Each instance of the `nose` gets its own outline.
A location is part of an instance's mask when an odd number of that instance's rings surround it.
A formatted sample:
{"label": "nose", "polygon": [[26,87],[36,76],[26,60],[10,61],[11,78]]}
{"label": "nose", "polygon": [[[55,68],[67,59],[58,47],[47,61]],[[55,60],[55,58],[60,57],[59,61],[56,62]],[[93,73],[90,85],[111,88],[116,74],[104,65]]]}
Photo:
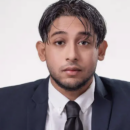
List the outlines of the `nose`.
{"label": "nose", "polygon": [[74,43],[69,43],[68,48],[67,46],[66,56],[66,60],[69,61],[74,61],[78,60],[78,49]]}

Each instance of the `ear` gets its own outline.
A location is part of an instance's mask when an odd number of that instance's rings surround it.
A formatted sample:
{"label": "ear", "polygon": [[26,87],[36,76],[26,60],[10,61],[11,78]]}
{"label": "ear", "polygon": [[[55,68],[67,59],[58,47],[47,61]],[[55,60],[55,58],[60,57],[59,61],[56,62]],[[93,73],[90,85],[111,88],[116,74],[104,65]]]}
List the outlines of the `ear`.
{"label": "ear", "polygon": [[46,43],[44,43],[40,41],[39,40],[36,44],[36,48],[38,52],[39,57],[41,61],[45,61],[46,60],[45,55],[45,49]]}
{"label": "ear", "polygon": [[108,46],[107,42],[105,40],[99,45],[98,50],[98,60],[102,61],[102,59],[103,61],[105,56],[106,50]]}

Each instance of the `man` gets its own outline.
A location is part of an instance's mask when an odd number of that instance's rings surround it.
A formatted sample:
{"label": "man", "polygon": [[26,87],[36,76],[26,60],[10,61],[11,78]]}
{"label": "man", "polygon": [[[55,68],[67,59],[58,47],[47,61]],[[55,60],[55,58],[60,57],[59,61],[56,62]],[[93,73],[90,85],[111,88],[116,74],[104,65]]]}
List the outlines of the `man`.
{"label": "man", "polygon": [[103,61],[107,47],[107,42],[104,40],[106,32],[106,26],[102,15],[91,5],[82,0],[60,0],[47,8],[43,14],[39,24],[39,30],[42,40],[37,42],[36,47],[41,61],[46,61],[50,75],[46,79],[42,79],[29,83],[0,89],[0,130],[130,130],[130,90],[130,83],[128,82],[105,78],[103,77],[99,77],[95,72],[98,60]]}

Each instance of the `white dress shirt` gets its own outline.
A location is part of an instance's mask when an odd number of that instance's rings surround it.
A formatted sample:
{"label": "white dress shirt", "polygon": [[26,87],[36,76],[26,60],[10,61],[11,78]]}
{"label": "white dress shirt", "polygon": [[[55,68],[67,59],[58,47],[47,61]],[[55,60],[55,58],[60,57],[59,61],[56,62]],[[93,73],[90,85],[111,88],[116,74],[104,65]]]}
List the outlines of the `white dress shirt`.
{"label": "white dress shirt", "polygon": [[[48,109],[46,123],[46,125],[45,130],[64,130],[65,124],[67,120],[66,113],[65,109],[64,108],[67,103],[70,100],[63,95],[57,90],[55,89],[51,83],[51,81],[49,78],[49,92]],[[92,106],[91,106],[94,100],[95,83],[95,79],[93,76],[93,81],[88,90],[78,97],[78,98],[74,101],[78,103],[81,109],[80,113],[79,114],[81,120],[83,125],[83,130],[91,130],[91,124],[92,110]]]}

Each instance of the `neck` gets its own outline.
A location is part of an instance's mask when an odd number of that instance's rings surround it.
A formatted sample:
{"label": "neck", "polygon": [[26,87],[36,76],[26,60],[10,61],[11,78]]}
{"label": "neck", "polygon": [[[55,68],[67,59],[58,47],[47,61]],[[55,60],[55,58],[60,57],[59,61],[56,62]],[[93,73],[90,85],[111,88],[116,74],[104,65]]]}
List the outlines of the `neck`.
{"label": "neck", "polygon": [[80,89],[75,91],[68,91],[58,86],[52,78],[51,77],[51,82],[52,84],[55,88],[56,89],[62,94],[70,100],[73,101],[86,91],[87,91],[87,90],[90,86],[93,80],[93,76],[87,83],[87,84]]}

